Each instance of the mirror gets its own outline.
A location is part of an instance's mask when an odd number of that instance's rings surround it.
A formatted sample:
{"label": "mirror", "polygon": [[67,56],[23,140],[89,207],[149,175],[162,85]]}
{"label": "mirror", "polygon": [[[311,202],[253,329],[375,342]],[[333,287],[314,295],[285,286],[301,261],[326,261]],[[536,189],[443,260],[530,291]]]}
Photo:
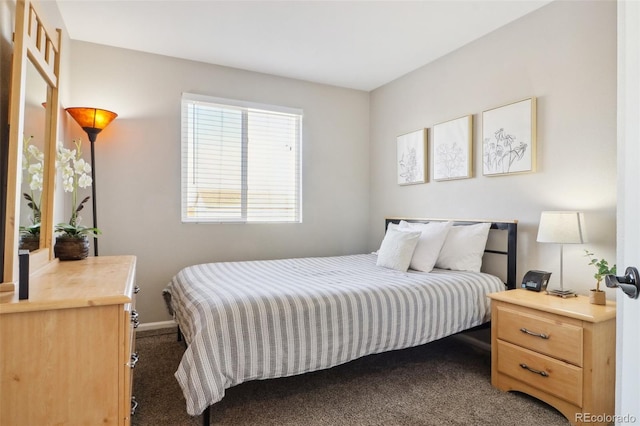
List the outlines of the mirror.
{"label": "mirror", "polygon": [[31,61],[27,61],[26,72],[23,132],[22,161],[20,170],[22,175],[20,215],[19,226],[20,233],[19,242],[19,248],[31,251],[39,250],[41,235],[40,231],[42,218],[41,212],[42,194],[44,187],[44,171],[46,147],[45,140],[46,135],[45,128],[46,122],[47,94],[48,86]]}
{"label": "mirror", "polygon": [[[23,193],[27,193],[30,198],[39,198],[40,232],[37,249],[33,247],[29,257],[29,274],[53,261],[53,197],[55,173],[55,161],[59,108],[58,89],[59,81],[61,29],[51,30],[46,26],[37,10],[37,6],[30,0],[17,0],[15,4],[15,22],[9,118],[9,142],[7,160],[7,179],[3,273],[0,290],[12,290],[19,277],[18,254],[20,243],[20,228],[36,224],[38,220]],[[36,173],[36,168],[41,166],[42,174],[34,178],[42,181],[32,184],[33,176],[29,176],[29,166],[33,164],[32,175]],[[23,158],[26,149],[35,155]]]}

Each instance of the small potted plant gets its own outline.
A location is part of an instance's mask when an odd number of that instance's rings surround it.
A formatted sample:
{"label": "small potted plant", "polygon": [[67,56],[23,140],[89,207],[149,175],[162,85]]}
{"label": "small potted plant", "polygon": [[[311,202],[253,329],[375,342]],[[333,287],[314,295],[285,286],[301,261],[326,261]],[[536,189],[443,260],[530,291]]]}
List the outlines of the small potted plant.
{"label": "small potted plant", "polygon": [[38,250],[40,241],[40,223],[34,223],[27,226],[19,226],[20,233],[19,248],[24,249],[30,251]]}
{"label": "small potted plant", "polygon": [[29,216],[31,223],[30,225],[24,225],[19,227],[20,235],[19,248],[31,251],[39,249],[40,239],[40,230],[41,226],[40,219],[41,216],[40,209],[33,195],[25,193],[23,195],[27,201],[27,205],[32,211],[32,215]]}
{"label": "small potted plant", "polygon": [[593,253],[592,253],[585,249],[585,256],[590,259],[589,265],[594,265],[596,268],[596,272],[593,277],[597,280],[596,288],[590,290],[590,303],[601,305],[606,305],[606,296],[604,291],[600,290],[600,283],[605,276],[611,274],[615,275],[617,271],[616,264],[610,267],[608,263],[605,259],[599,259],[595,258]]}
{"label": "small potted plant", "polygon": [[58,167],[62,167],[63,184],[64,192],[72,192],[72,204],[73,208],[71,216],[67,223],[58,223],[54,230],[60,234],[56,238],[54,249],[55,256],[62,260],[80,260],[88,257],[89,247],[89,235],[97,236],[101,231],[96,228],[91,228],[80,225],[81,219],[79,212],[84,208],[84,204],[91,198],[88,196],[78,203],[78,188],[86,188],[92,185],[91,166],[81,158],[81,140],[74,141],[76,149],[70,150],[63,147],[58,147],[57,161]]}

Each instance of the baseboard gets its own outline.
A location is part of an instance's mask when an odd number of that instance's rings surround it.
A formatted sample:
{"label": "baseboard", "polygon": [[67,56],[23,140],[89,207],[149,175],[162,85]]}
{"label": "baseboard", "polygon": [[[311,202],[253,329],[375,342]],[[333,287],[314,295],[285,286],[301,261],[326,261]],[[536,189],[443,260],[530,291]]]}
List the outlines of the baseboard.
{"label": "baseboard", "polygon": [[139,332],[153,330],[169,328],[173,328],[177,326],[176,322],[172,320],[167,321],[156,322],[146,323],[142,323],[135,329]]}

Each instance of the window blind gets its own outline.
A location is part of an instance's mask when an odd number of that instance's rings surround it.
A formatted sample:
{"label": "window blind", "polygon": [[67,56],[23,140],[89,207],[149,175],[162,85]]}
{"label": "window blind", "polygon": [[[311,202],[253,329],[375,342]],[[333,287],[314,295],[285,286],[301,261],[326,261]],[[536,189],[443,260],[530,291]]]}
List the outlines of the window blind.
{"label": "window blind", "polygon": [[301,176],[300,169],[302,110],[183,93],[182,104],[182,222],[301,222]]}

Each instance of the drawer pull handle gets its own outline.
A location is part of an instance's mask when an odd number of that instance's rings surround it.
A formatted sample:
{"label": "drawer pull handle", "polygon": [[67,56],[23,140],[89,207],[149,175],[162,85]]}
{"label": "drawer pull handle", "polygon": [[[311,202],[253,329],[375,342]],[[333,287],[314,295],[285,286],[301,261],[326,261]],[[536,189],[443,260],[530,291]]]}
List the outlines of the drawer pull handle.
{"label": "drawer pull handle", "polygon": [[534,336],[539,337],[543,339],[549,339],[549,337],[547,334],[541,333],[536,333],[529,330],[525,328],[521,328],[520,331],[527,334]]}
{"label": "drawer pull handle", "polygon": [[134,416],[139,404],[140,403],[136,400],[135,396],[132,396],[131,401],[131,416]]}
{"label": "drawer pull handle", "polygon": [[135,285],[134,290],[134,294],[138,294],[140,291],[141,290],[139,286],[137,285]]}
{"label": "drawer pull handle", "polygon": [[135,368],[135,366],[139,360],[139,355],[135,352],[131,354],[130,367],[131,369]]}
{"label": "drawer pull handle", "polygon": [[520,367],[536,374],[538,374],[544,377],[548,377],[549,375],[547,372],[543,371],[536,370],[531,368],[525,364],[521,362]]}
{"label": "drawer pull handle", "polygon": [[139,315],[136,310],[132,310],[131,315],[131,322],[133,323],[133,327],[136,328],[139,326]]}

